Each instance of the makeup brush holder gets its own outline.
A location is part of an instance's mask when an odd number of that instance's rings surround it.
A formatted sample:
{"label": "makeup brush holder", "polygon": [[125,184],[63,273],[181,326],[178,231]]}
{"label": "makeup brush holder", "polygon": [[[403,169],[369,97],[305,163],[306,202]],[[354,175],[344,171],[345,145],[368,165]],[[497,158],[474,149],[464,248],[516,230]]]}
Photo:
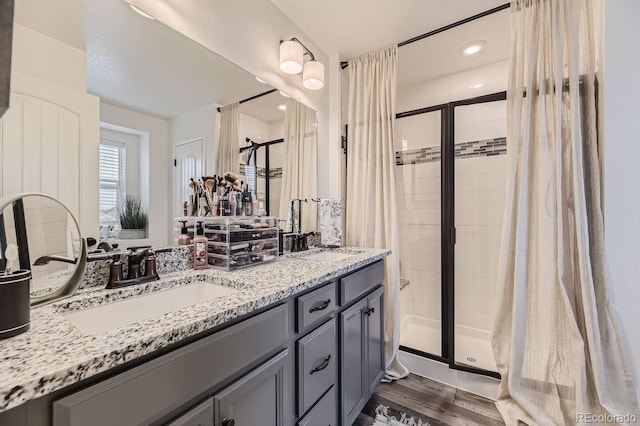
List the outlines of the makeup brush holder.
{"label": "makeup brush holder", "polygon": [[0,339],[12,337],[27,331],[30,326],[30,290],[31,272],[28,270],[18,270],[14,272],[6,275],[0,275]]}

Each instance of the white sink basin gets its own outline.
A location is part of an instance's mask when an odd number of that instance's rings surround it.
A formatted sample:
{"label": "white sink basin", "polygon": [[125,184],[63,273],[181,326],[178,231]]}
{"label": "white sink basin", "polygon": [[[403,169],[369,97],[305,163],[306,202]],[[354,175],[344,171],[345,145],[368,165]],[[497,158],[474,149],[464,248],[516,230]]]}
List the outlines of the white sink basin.
{"label": "white sink basin", "polygon": [[88,334],[95,335],[134,323],[161,316],[161,315],[238,292],[238,290],[220,285],[206,282],[198,282],[192,284],[155,292],[107,304],[62,314],[65,319],[80,330]]}
{"label": "white sink basin", "polygon": [[325,251],[305,256],[303,256],[303,259],[324,262],[333,262],[343,260],[353,256],[353,254],[342,253],[338,252]]}

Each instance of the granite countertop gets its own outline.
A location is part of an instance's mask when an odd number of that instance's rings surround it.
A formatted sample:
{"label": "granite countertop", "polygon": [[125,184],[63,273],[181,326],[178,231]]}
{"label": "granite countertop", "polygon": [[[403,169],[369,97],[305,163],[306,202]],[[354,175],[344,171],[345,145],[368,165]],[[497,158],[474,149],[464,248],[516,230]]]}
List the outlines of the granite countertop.
{"label": "granite countertop", "polygon": [[[338,261],[326,262],[303,259],[308,255],[322,250],[318,249],[283,256],[269,263],[229,272],[215,270],[187,271],[165,274],[160,281],[112,290],[94,287],[82,290],[72,297],[31,310],[31,329],[27,332],[0,342],[0,412],[85,379],[217,326],[237,317],[247,314],[383,258],[389,254],[389,250],[350,248],[342,248],[335,251],[354,255]],[[94,336],[83,333],[64,319],[61,314],[92,306],[96,306],[142,294],[187,284],[199,281],[218,283],[238,289],[236,293],[169,313],[155,318],[135,323]]]}

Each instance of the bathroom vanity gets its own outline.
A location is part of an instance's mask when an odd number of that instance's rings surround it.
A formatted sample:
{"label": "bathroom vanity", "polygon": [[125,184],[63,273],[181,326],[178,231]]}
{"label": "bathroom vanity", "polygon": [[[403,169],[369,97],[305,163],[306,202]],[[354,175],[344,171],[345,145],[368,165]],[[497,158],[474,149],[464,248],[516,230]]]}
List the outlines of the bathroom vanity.
{"label": "bathroom vanity", "polygon": [[[383,304],[383,259],[389,251],[369,249],[342,249],[286,255],[271,263],[232,272],[216,271],[187,271],[168,275],[159,281],[119,290],[96,289],[32,311],[33,330],[0,344],[0,378],[0,425],[98,425],[159,424],[182,425],[352,425],[384,373]],[[178,292],[194,288],[224,287],[229,291],[194,299],[197,303],[150,318],[139,316],[110,328],[99,323],[92,329],[92,315],[107,315],[103,309],[172,291],[171,303],[176,303]],[[74,323],[73,315],[86,315],[80,323]],[[166,302],[157,301],[152,304],[157,307]]]}

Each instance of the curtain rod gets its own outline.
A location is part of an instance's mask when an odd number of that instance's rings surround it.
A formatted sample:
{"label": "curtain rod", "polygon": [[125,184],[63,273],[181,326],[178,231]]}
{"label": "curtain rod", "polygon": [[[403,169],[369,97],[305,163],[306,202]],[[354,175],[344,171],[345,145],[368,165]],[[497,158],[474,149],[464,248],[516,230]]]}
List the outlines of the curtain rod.
{"label": "curtain rod", "polygon": [[258,148],[262,146],[267,146],[279,143],[283,143],[284,142],[284,138],[276,139],[277,140],[268,141],[260,143],[255,142],[249,138],[246,138],[245,141],[252,144],[251,146],[248,146],[240,148],[239,151],[241,153],[247,150],[254,149]]}
{"label": "curtain rod", "polygon": [[[420,35],[399,43],[397,46],[401,47],[421,40],[440,33],[465,24],[509,8],[511,3],[506,3],[496,7],[472,16],[464,19],[436,29]],[[341,69],[348,67],[348,61],[341,61]]]}
{"label": "curtain rod", "polygon": [[[240,104],[253,100],[272,93],[276,92],[279,89],[275,89],[275,88],[262,93],[261,93],[245,99],[239,101],[238,103]],[[216,111],[221,112],[221,108],[219,106]]]}

